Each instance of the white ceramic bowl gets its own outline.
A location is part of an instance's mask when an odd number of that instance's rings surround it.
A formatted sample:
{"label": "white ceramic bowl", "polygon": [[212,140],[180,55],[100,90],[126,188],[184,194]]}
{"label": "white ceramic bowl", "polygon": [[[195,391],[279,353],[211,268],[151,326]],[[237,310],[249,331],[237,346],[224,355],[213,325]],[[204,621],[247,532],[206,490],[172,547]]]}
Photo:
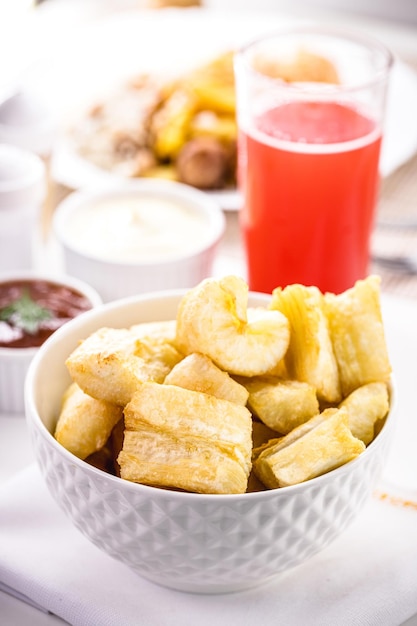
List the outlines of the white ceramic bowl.
{"label": "white ceramic bowl", "polygon": [[[105,302],[151,291],[178,288],[191,288],[211,274],[217,246],[223,235],[225,227],[225,218],[218,204],[208,194],[177,182],[141,179],[98,190],[74,192],[59,205],[54,213],[53,230],[62,250],[65,270],[68,274],[84,279],[97,289]],[[144,228],[137,217],[129,218],[136,226],[127,226],[127,211],[118,222],[114,215],[110,218],[102,211],[97,223],[98,227],[87,241],[82,242],[80,232],[74,232],[74,220],[79,218],[86,209],[97,203],[120,203],[133,200],[138,202],[149,201],[169,202],[187,209],[187,219],[183,222],[178,219],[166,221],[162,219],[155,225],[165,238],[176,245],[177,249],[167,254],[168,245],[162,241],[149,246],[148,241],[153,235],[146,229],[147,239],[142,244],[134,245],[134,236],[140,236]],[[197,218],[203,222],[199,235],[184,236],[184,226]],[[146,243],[150,257],[138,258]],[[120,247],[116,242],[118,238],[123,242]],[[102,245],[105,237],[108,245]]]}
{"label": "white ceramic bowl", "polygon": [[[178,304],[184,292],[179,290],[144,295],[104,305],[73,320],[56,332],[42,347],[32,362],[27,378],[25,390],[27,420],[37,460],[52,495],[80,531],[106,553],[123,562],[143,577],[162,585],[185,591],[211,593],[235,591],[259,585],[277,574],[304,561],[328,545],[351,523],[369,497],[382,471],[392,433],[393,409],[378,436],[358,458],[334,471],[296,486],[241,495],[204,495],[160,489],[127,481],[101,471],[75,457],[59,444],[51,434],[54,430],[63,392],[70,380],[64,362],[80,340],[102,326],[127,327],[136,323],[175,318]],[[265,305],[269,296],[251,293],[250,305]]]}
{"label": "white ceramic bowl", "polygon": [[[0,414],[24,414],[24,381],[31,361],[39,348],[33,347],[0,347]],[[92,287],[82,281],[66,276],[54,276],[39,272],[23,271],[0,273],[0,284],[18,281],[46,281],[75,290],[86,298],[90,304],[91,308],[102,303],[100,296]]]}

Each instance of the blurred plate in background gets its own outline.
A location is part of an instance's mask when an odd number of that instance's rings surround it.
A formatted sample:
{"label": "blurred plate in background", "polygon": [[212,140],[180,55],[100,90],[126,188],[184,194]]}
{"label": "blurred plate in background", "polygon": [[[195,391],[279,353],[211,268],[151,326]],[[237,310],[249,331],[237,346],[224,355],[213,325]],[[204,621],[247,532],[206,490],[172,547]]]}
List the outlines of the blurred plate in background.
{"label": "blurred plate in background", "polygon": [[[57,113],[63,129],[83,114],[85,107],[105,97],[112,87],[116,88],[141,72],[171,75],[178,75],[196,67],[222,52],[239,46],[243,43],[264,33],[301,21],[290,17],[284,19],[278,14],[264,12],[260,14],[203,11],[199,9],[186,11],[173,9],[161,11],[136,11],[120,13],[88,24],[69,35],[47,61],[37,65],[27,78],[28,86],[42,94]],[[417,107],[417,73],[400,61],[395,61],[389,94],[385,136],[382,149],[381,172],[383,176],[389,175],[417,152],[417,126],[415,114]],[[53,175],[58,182],[72,189],[77,189],[114,182],[114,175],[95,166],[78,155],[71,144],[63,139],[58,145],[53,162]],[[219,201],[224,210],[239,210],[241,196],[234,190],[211,192]]]}

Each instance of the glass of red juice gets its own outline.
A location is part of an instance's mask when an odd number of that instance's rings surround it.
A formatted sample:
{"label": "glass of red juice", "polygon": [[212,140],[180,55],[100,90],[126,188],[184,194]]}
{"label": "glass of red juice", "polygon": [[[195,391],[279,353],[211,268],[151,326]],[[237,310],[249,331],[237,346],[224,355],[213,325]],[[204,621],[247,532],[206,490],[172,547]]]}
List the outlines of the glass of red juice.
{"label": "glass of red juice", "polygon": [[240,218],[247,263],[248,281],[251,290],[270,293],[274,288],[294,283],[317,286],[323,292],[341,293],[368,274],[371,236],[377,207],[379,184],[379,163],[388,81],[393,58],[389,50],[378,42],[356,35],[306,27],[272,34],[245,45],[235,56],[235,68],[238,128],[238,180],[243,199]]}

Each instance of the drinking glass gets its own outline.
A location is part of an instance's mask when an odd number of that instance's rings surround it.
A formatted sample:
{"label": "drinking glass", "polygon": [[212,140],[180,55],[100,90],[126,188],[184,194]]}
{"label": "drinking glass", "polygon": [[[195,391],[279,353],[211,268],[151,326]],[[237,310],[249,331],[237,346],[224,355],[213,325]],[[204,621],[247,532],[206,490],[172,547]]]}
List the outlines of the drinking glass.
{"label": "drinking glass", "polygon": [[370,240],[375,217],[379,186],[379,163],[388,80],[393,58],[389,50],[379,43],[360,36],[313,27],[305,27],[274,33],[247,44],[235,55],[235,70],[239,135],[238,148],[238,179],[243,198],[240,220],[246,255],[249,287],[252,291],[270,292],[276,287],[294,283],[318,286],[321,291],[342,292],[367,275],[370,255]]}

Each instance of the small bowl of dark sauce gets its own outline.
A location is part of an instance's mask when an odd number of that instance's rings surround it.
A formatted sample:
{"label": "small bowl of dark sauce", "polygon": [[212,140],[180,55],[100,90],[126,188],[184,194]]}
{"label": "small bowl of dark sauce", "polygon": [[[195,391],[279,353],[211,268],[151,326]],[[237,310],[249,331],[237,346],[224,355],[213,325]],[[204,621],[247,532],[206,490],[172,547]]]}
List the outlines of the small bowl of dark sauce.
{"label": "small bowl of dark sauce", "polygon": [[59,328],[68,321],[101,303],[101,298],[95,290],[83,281],[67,276],[56,276],[27,272],[15,272],[17,273],[0,274],[0,414],[24,414],[24,381],[28,367],[37,349]]}

